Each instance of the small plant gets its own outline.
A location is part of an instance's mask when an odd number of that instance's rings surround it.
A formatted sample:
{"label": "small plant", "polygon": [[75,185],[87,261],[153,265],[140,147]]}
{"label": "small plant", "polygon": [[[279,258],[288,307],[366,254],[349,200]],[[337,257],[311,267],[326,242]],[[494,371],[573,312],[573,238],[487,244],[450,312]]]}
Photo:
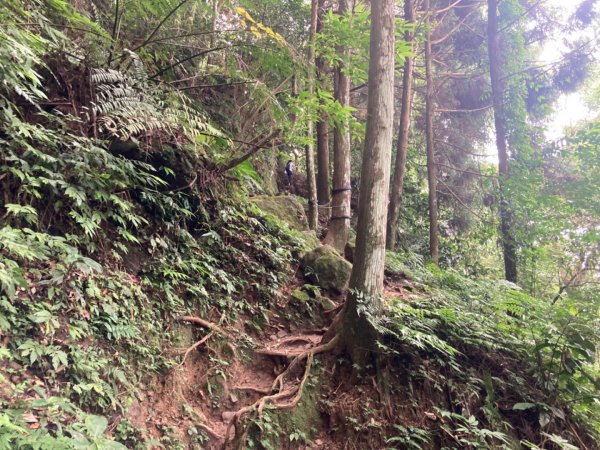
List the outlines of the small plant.
{"label": "small plant", "polygon": [[396,424],[394,426],[394,436],[387,439],[385,444],[401,444],[404,448],[418,450],[426,446],[430,442],[431,434],[429,431],[409,425],[405,426]]}
{"label": "small plant", "polygon": [[73,439],[73,445],[76,450],[87,450],[91,449],[104,450],[126,450],[127,447],[113,440],[107,439],[104,434],[108,425],[107,419],[100,416],[88,415],[83,423],[71,425],[70,433]]}

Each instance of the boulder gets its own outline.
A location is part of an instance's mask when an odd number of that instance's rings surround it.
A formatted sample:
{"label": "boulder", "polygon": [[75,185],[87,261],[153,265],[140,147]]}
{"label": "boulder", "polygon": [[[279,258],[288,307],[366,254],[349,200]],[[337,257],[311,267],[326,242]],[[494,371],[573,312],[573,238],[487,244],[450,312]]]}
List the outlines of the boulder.
{"label": "boulder", "polygon": [[352,267],[352,265],[347,261],[332,247],[325,245],[306,253],[302,258],[302,263],[305,271],[310,281],[325,290],[340,293],[344,290],[349,280]]}
{"label": "boulder", "polygon": [[307,284],[297,289],[292,292],[292,297],[302,303],[306,304],[310,303],[320,305],[323,310],[328,311],[333,309],[338,306],[335,302],[328,297],[322,294],[320,289],[316,286]]}
{"label": "boulder", "polygon": [[308,225],[306,215],[302,204],[293,196],[288,195],[276,196],[266,196],[255,196],[250,199],[255,205],[263,211],[274,216],[278,219],[286,223],[292,228],[299,231],[303,231],[308,229]]}

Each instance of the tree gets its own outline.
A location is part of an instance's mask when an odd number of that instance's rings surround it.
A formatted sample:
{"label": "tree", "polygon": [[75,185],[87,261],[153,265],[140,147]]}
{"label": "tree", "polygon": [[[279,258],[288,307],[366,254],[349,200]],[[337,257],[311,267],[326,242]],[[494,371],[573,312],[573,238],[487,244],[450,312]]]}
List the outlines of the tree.
{"label": "tree", "polygon": [[356,363],[365,362],[368,350],[373,350],[377,334],[365,311],[365,307],[371,310],[377,316],[382,310],[381,296],[383,291],[387,205],[393,132],[393,109],[395,43],[394,28],[394,12],[395,2],[391,0],[380,0],[371,3],[371,25],[367,119],[361,176],[358,218],[356,250],[350,281],[350,293],[345,304],[342,331],[342,341]]}
{"label": "tree", "polygon": [[[332,214],[325,242],[342,253],[347,242],[350,227],[351,211],[350,201],[351,197],[351,165],[350,142],[349,122],[347,117],[337,121],[334,132],[334,166],[332,200]],[[350,107],[350,77],[346,74],[343,62],[348,49],[340,46],[337,50],[340,57],[340,61],[336,68],[334,76],[335,98],[342,108]],[[348,0],[339,0],[339,14],[343,17],[348,11]]]}
{"label": "tree", "polygon": [[[305,147],[308,199],[308,223],[311,230],[317,230],[318,215],[316,180],[314,158],[314,128],[313,119],[309,113],[307,125],[307,143]],[[315,61],[315,48],[318,8],[318,0],[312,0],[311,5],[311,18],[309,35],[307,66],[309,71],[307,80],[308,86],[308,94],[311,99],[314,96],[315,88],[315,75],[314,71]]]}
{"label": "tree", "polygon": [[499,43],[498,16],[497,9],[499,0],[488,0],[488,28],[487,32],[488,42],[489,65],[496,136],[496,145],[498,153],[500,182],[500,204],[499,204],[505,276],[506,280],[517,283],[517,264],[516,249],[512,227],[512,216],[506,190],[506,182],[510,174],[507,140],[507,129],[505,111],[503,99],[503,87]]}
{"label": "tree", "polygon": [[[317,196],[318,204],[323,207],[321,216],[329,218],[330,186],[330,169],[329,146],[329,127],[327,114],[322,111],[316,125],[317,143]],[[328,73],[326,61],[320,54],[316,59],[317,78],[319,89],[326,89],[325,83]],[[318,0],[317,28],[316,33],[322,32],[323,26],[324,0]]]}
{"label": "tree", "polygon": [[428,187],[429,225],[429,254],[432,261],[437,265],[439,261],[438,211],[437,198],[437,170],[435,160],[433,121],[434,111],[432,63],[432,56],[431,19],[430,4],[429,0],[425,0],[424,6],[426,17],[425,25],[426,29],[425,48],[425,82],[426,86],[425,105],[425,124],[426,144]]}
{"label": "tree", "polygon": [[[396,225],[399,217],[406,166],[407,151],[410,127],[412,107],[412,85],[414,65],[414,56],[410,55],[405,58],[403,71],[401,108],[400,121],[398,129],[397,150],[394,172],[391,188],[390,199],[388,210],[386,247],[392,251],[396,246],[397,236],[397,230]],[[404,15],[405,19],[409,25],[414,25],[414,7],[413,0],[405,0],[404,5]],[[414,29],[408,28],[405,33],[405,40],[411,46],[411,50],[415,50],[413,42],[415,34]]]}

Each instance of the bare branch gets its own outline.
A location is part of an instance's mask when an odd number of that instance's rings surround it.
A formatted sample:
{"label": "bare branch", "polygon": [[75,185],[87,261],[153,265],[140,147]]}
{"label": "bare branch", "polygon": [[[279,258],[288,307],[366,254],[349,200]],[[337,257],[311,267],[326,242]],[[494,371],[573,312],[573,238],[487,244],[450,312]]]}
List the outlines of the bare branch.
{"label": "bare branch", "polygon": [[135,52],[149,43],[154,36],[164,24],[179,8],[185,4],[189,0],[182,0],[179,4],[174,7],[163,19],[145,40],[139,45],[135,47],[132,51]]}
{"label": "bare branch", "polygon": [[253,149],[241,156],[230,161],[222,166],[219,170],[222,173],[228,171],[247,160],[262,149],[272,147],[272,140],[279,134],[279,130],[277,130],[272,132],[267,136],[261,139],[257,143],[247,142],[243,144],[254,147]]}

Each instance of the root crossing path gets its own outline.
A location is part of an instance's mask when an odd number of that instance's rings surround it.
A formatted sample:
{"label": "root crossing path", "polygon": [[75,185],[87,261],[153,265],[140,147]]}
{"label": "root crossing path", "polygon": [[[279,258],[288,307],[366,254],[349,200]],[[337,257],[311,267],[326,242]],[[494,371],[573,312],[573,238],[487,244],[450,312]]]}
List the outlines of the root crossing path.
{"label": "root crossing path", "polygon": [[260,417],[265,408],[291,409],[299,403],[309,376],[315,355],[329,351],[337,345],[337,338],[322,344],[325,327],[315,330],[313,320],[300,325],[281,318],[276,312],[272,312],[267,330],[253,337],[245,334],[243,329],[237,330],[221,326],[202,318],[190,316],[181,317],[179,321],[192,327],[199,339],[189,347],[180,349],[181,361],[142,402],[134,402],[131,422],[146,428],[150,438],[164,437],[166,430],[185,442],[195,442],[210,450],[233,449],[244,448],[251,419]]}

